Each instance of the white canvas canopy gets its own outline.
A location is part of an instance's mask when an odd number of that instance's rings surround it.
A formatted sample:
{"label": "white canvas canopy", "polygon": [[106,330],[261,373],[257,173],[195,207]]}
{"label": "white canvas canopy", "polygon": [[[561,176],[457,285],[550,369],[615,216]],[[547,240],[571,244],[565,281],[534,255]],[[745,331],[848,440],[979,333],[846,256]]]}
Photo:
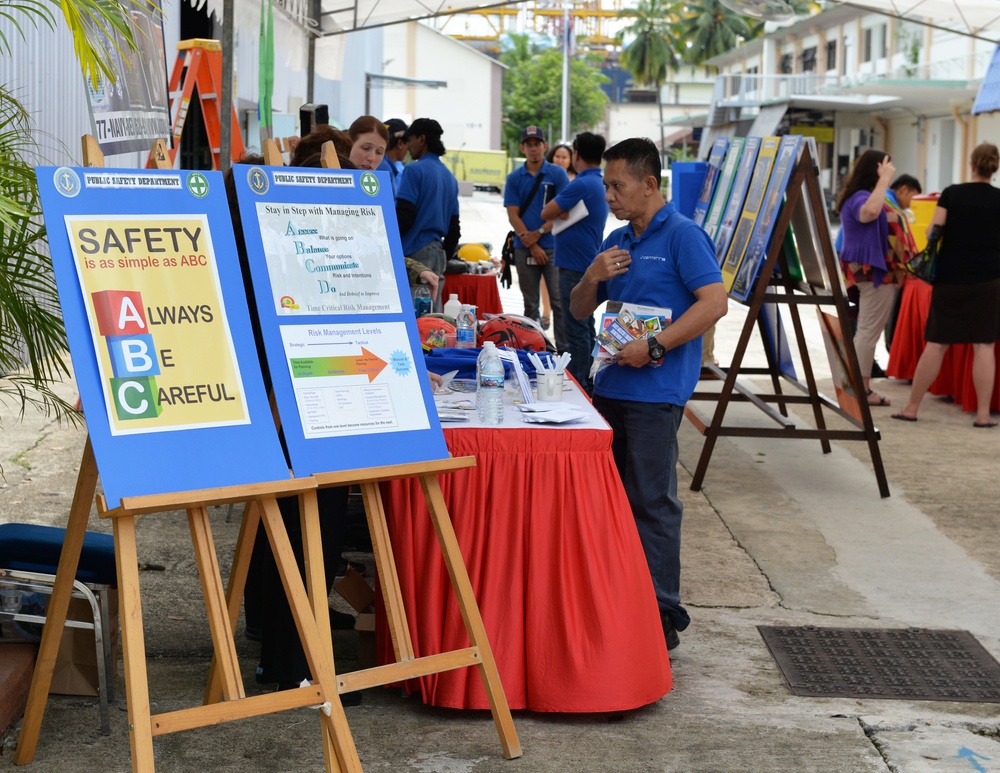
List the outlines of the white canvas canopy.
{"label": "white canvas canopy", "polygon": [[845,1],[833,0],[839,4],[883,13],[903,19],[956,29],[964,34],[985,39],[995,43],[1000,35],[1000,0],[849,0]]}

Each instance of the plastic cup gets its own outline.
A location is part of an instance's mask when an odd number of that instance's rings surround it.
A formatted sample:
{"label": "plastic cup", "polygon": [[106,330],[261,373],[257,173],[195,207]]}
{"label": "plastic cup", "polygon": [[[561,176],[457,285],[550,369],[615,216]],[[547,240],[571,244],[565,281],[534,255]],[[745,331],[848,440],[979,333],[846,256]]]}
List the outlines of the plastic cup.
{"label": "plastic cup", "polygon": [[536,375],[536,397],[538,401],[545,402],[561,401],[563,394],[563,385],[564,375],[562,371],[538,371]]}

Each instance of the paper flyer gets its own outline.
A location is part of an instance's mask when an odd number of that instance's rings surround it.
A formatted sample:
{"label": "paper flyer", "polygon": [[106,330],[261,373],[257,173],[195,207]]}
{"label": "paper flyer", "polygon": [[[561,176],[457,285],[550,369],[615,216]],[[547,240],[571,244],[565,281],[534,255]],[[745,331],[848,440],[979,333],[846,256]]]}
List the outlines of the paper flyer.
{"label": "paper flyer", "polygon": [[406,328],[400,321],[374,324],[281,325],[280,332],[303,431],[306,439],[426,429],[430,426],[422,397],[418,377],[409,349]]}
{"label": "paper flyer", "polygon": [[[614,361],[614,358],[623,347],[632,341],[652,337],[667,327],[672,322],[672,313],[670,309],[617,302],[609,302],[606,310],[601,319],[593,353],[594,361],[599,364],[597,369]],[[663,362],[655,361],[649,364],[653,367],[659,367]]]}
{"label": "paper flyer", "polygon": [[778,137],[765,137],[762,141],[757,157],[743,209],[724,261],[721,266],[723,281],[727,293],[732,291],[739,268],[744,256],[756,223],[757,218],[764,201],[765,194],[780,140]]}
{"label": "paper flyer", "polygon": [[692,219],[700,226],[704,226],[706,217],[719,177],[719,172],[722,166],[731,139],[726,136],[715,137],[708,160],[708,170],[693,213]]}
{"label": "paper flyer", "polygon": [[66,215],[64,219],[91,332],[112,435],[224,426],[249,422],[243,384],[224,305],[208,220],[205,215],[180,215],[102,216]]}

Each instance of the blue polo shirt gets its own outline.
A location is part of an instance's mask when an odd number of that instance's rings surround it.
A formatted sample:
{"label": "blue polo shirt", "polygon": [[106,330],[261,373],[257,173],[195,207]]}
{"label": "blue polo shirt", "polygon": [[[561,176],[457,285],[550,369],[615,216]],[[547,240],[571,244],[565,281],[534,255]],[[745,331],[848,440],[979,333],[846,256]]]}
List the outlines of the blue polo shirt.
{"label": "blue polo shirt", "polygon": [[[568,175],[562,167],[544,161],[538,173],[544,176],[529,205],[523,214],[521,219],[529,230],[537,230],[545,222],[541,215],[542,208],[569,184]],[[530,173],[525,165],[508,174],[504,191],[504,206],[521,206],[528,197],[536,181],[536,176]],[[539,239],[538,245],[547,250],[554,248],[554,238],[550,232]],[[515,248],[525,248],[520,239],[515,237]]]}
{"label": "blue polo shirt", "polygon": [[[673,204],[667,203],[654,217],[641,236],[635,237],[631,223],[615,230],[600,245],[599,252],[615,247],[629,250],[632,260],[628,272],[598,285],[597,301],[612,300],[671,309],[673,321],[678,320],[696,300],[693,291],[710,284],[722,281],[713,243],[704,230],[676,210]],[[610,366],[603,368],[596,376],[594,392],[602,397],[641,402],[663,402],[683,406],[692,394],[699,378],[702,358],[702,341],[700,337],[667,351],[662,366],[637,368]]]}
{"label": "blue polo shirt", "polygon": [[579,173],[554,199],[563,212],[568,212],[580,201],[585,202],[588,212],[586,217],[555,236],[555,266],[584,273],[599,251],[609,210],[606,200],[601,170],[597,168],[589,168]]}
{"label": "blue polo shirt", "polygon": [[399,173],[395,165],[387,155],[383,155],[382,159],[375,171],[383,171],[387,173],[390,179],[394,200],[397,195],[398,189],[398,181]]}
{"label": "blue polo shirt", "polygon": [[452,173],[441,161],[440,156],[428,152],[415,162],[408,165],[405,174],[401,176],[396,198],[412,202],[418,211],[413,226],[402,238],[403,254],[408,257],[434,240],[441,241],[448,233],[451,218],[459,215],[458,190],[457,181]]}

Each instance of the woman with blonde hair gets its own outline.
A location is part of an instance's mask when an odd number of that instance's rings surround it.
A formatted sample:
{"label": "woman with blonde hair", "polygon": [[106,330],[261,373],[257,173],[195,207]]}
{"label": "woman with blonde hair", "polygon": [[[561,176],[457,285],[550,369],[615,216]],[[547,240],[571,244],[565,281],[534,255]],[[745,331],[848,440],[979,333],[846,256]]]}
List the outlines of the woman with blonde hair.
{"label": "woman with blonde hair", "polygon": [[973,382],[977,399],[977,409],[973,427],[992,428],[998,424],[991,417],[990,407],[996,372],[995,344],[1000,338],[1000,190],[990,184],[1000,165],[1000,153],[995,145],[983,142],[973,150],[971,157],[971,182],[947,186],[940,197],[928,228],[942,227],[943,235],[925,334],[926,346],[917,364],[907,405],[892,417],[904,421],[916,421],[921,401],[940,371],[946,352],[951,344],[971,344],[973,348]]}

